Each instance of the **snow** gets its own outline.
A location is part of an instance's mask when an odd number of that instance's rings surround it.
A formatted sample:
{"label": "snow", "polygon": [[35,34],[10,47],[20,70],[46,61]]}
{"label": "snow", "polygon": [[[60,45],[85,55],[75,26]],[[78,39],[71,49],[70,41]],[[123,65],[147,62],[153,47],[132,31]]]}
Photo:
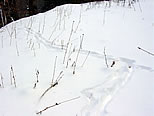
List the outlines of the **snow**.
{"label": "snow", "polygon": [[[108,2],[97,2],[75,5],[69,4],[57,7],[47,12],[21,19],[6,26],[0,29],[0,79],[0,116],[35,116],[37,115],[48,116],[52,114],[52,116],[61,116],[65,114],[67,116],[143,116],[153,116],[154,112],[153,108],[154,106],[154,84],[154,63],[153,56],[138,49],[137,47],[143,48],[153,53],[154,51],[154,39],[153,0],[143,0],[134,4],[134,7],[124,7],[113,2],[111,4],[110,8]],[[53,87],[43,95],[43,94],[51,85]],[[52,107],[42,111],[42,110],[50,106]],[[59,80],[57,85],[55,80]],[[62,78],[57,77],[61,75]],[[37,80],[37,74],[38,76],[38,83]]]}

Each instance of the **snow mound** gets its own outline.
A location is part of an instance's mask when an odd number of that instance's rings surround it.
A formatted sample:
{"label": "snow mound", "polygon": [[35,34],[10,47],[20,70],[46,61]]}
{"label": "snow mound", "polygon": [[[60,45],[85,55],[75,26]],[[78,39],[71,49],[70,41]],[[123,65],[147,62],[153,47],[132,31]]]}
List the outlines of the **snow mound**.
{"label": "snow mound", "polygon": [[[114,2],[110,8],[108,2],[93,2],[95,3],[90,3],[78,5],[65,5],[57,7],[53,10],[30,17],[19,20],[1,28],[0,33],[1,38],[0,59],[1,86],[0,91],[0,115],[5,116],[34,116],[40,114],[43,116],[61,116],[65,114],[67,116],[100,116],[105,115],[105,111],[108,104],[119,90],[121,88],[130,80],[133,73],[136,68],[146,69],[153,72],[153,68],[147,66],[137,65],[134,59],[131,55],[131,59],[127,59],[127,54],[118,56],[115,51],[111,52],[115,45],[119,44],[119,38],[116,43],[112,43],[112,39],[115,42],[118,37],[122,37],[120,30],[124,33],[124,37],[133,37],[127,31],[127,25],[121,22],[129,20],[127,18],[131,13],[135,20],[134,23],[139,20],[138,15],[141,9],[134,4],[136,9],[123,7],[119,6]],[[122,53],[127,51],[125,47]],[[129,31],[133,33],[133,29]],[[127,45],[126,43],[121,46]],[[122,40],[123,43],[126,40]]]}

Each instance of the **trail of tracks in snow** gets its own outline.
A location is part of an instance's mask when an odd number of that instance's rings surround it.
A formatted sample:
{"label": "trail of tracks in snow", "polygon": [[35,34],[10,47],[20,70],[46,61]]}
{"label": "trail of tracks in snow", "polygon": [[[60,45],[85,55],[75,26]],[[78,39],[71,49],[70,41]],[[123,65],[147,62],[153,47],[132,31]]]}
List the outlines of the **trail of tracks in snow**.
{"label": "trail of tracks in snow", "polygon": [[[112,57],[114,56],[108,56],[108,60],[116,60],[119,62],[116,62],[116,66],[113,66],[115,67],[108,69],[110,70],[110,74],[106,77],[104,81],[97,85],[83,90],[81,92],[83,96],[87,102],[86,106],[83,107],[81,111],[81,116],[101,116],[105,115],[105,109],[106,107],[112,99],[119,89],[125,85],[130,79],[131,75],[132,75],[135,68],[140,68],[146,70],[153,71],[150,68],[138,65],[135,65],[135,61],[133,60],[128,59],[124,58],[120,58],[116,59]],[[35,34],[34,35],[37,41],[41,43],[45,46],[50,49],[62,50],[60,45],[59,46],[54,44],[50,41],[46,40],[42,35],[33,31],[31,31],[31,34]],[[94,51],[90,51],[90,55],[91,56],[99,58],[104,59],[104,55],[96,52]],[[89,51],[87,50],[83,50],[83,49],[79,52],[82,54],[87,54]],[[65,46],[64,48],[63,50],[65,50]]]}
{"label": "trail of tracks in snow", "polygon": [[111,101],[113,97],[121,87],[125,85],[127,83],[131,76],[133,71],[133,68],[128,68],[126,64],[122,62],[119,62],[123,64],[122,65],[115,69],[111,71],[110,75],[105,78],[104,82],[100,83],[100,84],[90,88],[88,88],[82,91],[82,93],[87,101],[87,105],[82,109],[82,116],[103,116],[103,115],[105,112],[105,108],[110,101]]}
{"label": "trail of tracks in snow", "polygon": [[[110,69],[108,69],[112,72],[106,77],[104,81],[97,85],[93,87],[87,88],[85,89],[81,92],[83,96],[87,101],[87,105],[83,107],[82,111],[81,112],[81,116],[102,116],[102,114],[105,109],[105,108],[107,105],[112,99],[119,89],[127,83],[131,76],[132,75],[134,63],[135,61],[127,59],[121,58],[120,59],[119,57],[118,62],[114,68]],[[42,37],[41,34],[32,31],[32,34],[34,34],[37,40],[48,48],[56,49],[58,50],[62,50],[61,47],[62,46],[57,46],[53,44],[49,41]],[[96,52],[94,51],[90,51],[90,57],[91,56],[93,56],[99,58],[104,58],[104,55]],[[87,50],[81,50],[81,54],[87,54],[89,51]],[[115,60],[112,56],[108,56],[108,59],[111,60]],[[130,65],[131,67],[128,66]]]}

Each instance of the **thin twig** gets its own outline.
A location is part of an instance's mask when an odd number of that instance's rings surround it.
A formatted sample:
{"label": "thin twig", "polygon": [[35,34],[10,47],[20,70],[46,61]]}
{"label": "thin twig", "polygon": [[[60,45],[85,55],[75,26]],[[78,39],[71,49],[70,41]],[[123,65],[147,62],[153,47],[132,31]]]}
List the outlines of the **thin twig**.
{"label": "thin twig", "polygon": [[154,54],[146,50],[139,47],[137,48],[139,49],[153,56],[154,56]]}
{"label": "thin twig", "polygon": [[57,103],[56,103],[53,105],[49,106],[38,112],[35,114],[43,114],[41,113],[51,108],[65,103],[68,102],[75,100],[80,98],[80,96],[70,99]]}

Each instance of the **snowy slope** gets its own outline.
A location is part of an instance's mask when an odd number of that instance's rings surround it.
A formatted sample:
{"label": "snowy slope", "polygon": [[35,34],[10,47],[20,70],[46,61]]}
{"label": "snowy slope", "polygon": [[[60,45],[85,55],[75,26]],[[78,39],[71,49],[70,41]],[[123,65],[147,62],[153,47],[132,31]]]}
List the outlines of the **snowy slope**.
{"label": "snowy slope", "polygon": [[69,116],[143,116],[153,116],[154,98],[154,83],[154,56],[146,53],[138,49],[137,47],[142,47],[149,51],[154,52],[154,34],[153,7],[152,0],[146,1],[143,0],[134,4],[131,8],[122,6],[112,2],[110,8],[108,2],[97,2],[78,5],[72,5],[70,4],[57,7],[47,12],[19,20],[1,28],[0,33],[1,40],[0,43],[0,86],[0,116],[34,116],[38,115],[47,116],[60,116],[64,115]]}

